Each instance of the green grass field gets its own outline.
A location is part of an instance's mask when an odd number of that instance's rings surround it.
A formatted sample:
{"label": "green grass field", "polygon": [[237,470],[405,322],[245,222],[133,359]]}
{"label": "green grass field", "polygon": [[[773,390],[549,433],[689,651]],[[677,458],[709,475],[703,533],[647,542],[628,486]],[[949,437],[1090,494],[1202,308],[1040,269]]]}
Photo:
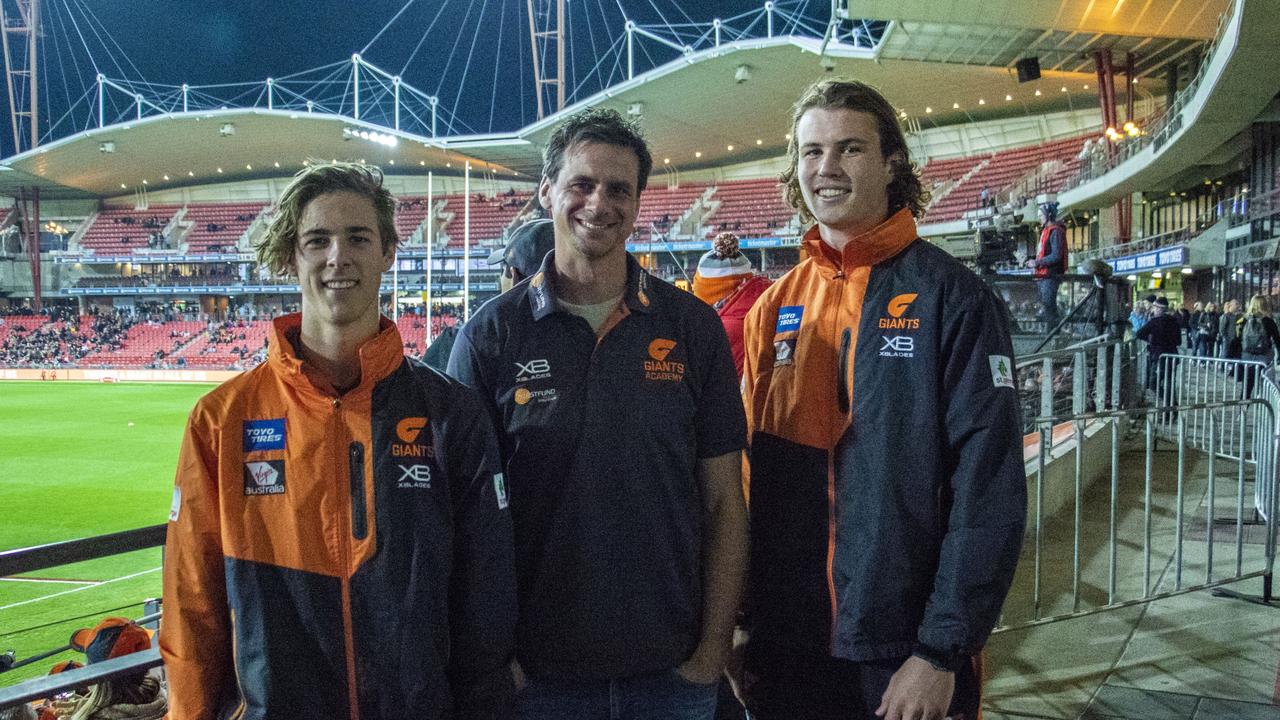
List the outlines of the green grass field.
{"label": "green grass field", "polygon": [[[0,551],[136,528],[166,522],[180,441],[187,415],[198,398],[214,386],[201,384],[133,384],[0,382]],[[92,625],[105,614],[139,617],[143,600],[161,595],[160,552],[158,548],[30,573],[30,577],[73,582],[42,582],[0,577],[0,652],[14,649],[19,659],[65,644],[73,630]],[[0,675],[0,687],[45,673],[57,659],[77,657],[78,653],[69,653]]]}

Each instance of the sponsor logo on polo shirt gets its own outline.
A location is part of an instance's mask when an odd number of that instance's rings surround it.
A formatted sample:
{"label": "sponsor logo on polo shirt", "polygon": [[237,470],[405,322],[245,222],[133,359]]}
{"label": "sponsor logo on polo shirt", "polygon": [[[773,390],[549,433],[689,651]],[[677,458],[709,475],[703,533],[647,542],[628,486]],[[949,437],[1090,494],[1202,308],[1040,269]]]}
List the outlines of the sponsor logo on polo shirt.
{"label": "sponsor logo on polo shirt", "polygon": [[516,404],[522,406],[531,403],[547,403],[553,401],[557,398],[557,392],[555,388],[551,388],[539,390],[530,390],[524,387],[516,388],[513,398]]}
{"label": "sponsor logo on polo shirt", "polygon": [[[424,417],[407,417],[400,420],[396,426],[396,434],[400,442],[391,442],[390,453],[392,457],[419,458],[433,458],[434,454],[428,420]],[[427,437],[422,437],[423,429],[427,429]]]}
{"label": "sponsor logo on polo shirt", "polygon": [[432,469],[430,465],[420,464],[397,466],[401,474],[397,482],[397,487],[403,489],[431,489]]}
{"label": "sponsor logo on polo shirt", "polygon": [[918,293],[904,293],[896,296],[889,301],[887,308],[888,317],[879,318],[877,326],[881,329],[904,330],[914,330],[920,328],[920,320],[916,318],[906,318],[902,317],[916,298],[918,297]]}
{"label": "sponsor logo on polo shirt", "polygon": [[648,353],[651,359],[644,361],[645,379],[655,381],[663,381],[678,382],[682,381],[685,371],[685,365],[681,362],[667,359],[671,352],[677,345],[677,341],[661,338],[657,338],[648,345]]}
{"label": "sponsor logo on polo shirt", "polygon": [[545,278],[543,272],[538,272],[530,279],[530,288],[533,297],[534,311],[541,311],[547,306],[548,302],[546,291],[544,288]]}
{"label": "sponsor logo on polo shirt", "polygon": [[285,475],[284,460],[268,460],[244,463],[244,494],[248,496],[282,494],[285,492]]}
{"label": "sponsor logo on polo shirt", "polygon": [[250,452],[270,450],[285,450],[285,418],[280,418],[244,421],[242,425],[243,431],[243,447],[245,453]]}
{"label": "sponsor logo on polo shirt", "polygon": [[544,358],[522,361],[518,361],[514,363],[517,369],[515,378],[515,382],[520,383],[541,379],[549,378],[551,375],[551,368],[548,360]]}
{"label": "sponsor logo on polo shirt", "polygon": [[882,336],[882,345],[879,351],[879,356],[884,357],[907,358],[914,357],[914,338],[910,336]]}

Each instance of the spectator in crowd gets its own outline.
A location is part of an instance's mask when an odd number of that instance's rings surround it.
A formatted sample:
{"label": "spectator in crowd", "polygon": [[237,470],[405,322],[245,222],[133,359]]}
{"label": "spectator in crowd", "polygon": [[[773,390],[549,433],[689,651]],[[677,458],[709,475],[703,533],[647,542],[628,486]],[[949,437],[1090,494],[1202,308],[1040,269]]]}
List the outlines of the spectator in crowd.
{"label": "spectator in crowd", "polygon": [[489,266],[498,266],[502,273],[500,277],[500,292],[506,292],[519,283],[535,274],[548,253],[554,248],[555,234],[553,220],[546,218],[531,220],[517,227],[509,236],[506,245],[493,251],[487,259]]}
{"label": "spectator in crowd", "polygon": [[771,285],[771,281],[763,275],[754,273],[749,260],[739,249],[739,238],[732,233],[726,232],[715,237],[712,250],[703,255],[699,262],[692,283],[693,292],[700,299],[713,307],[719,315],[729,340],[737,373],[741,377],[743,366],[743,323],[747,313],[761,294]]}
{"label": "spectator in crowd", "polygon": [[1218,345],[1216,349],[1216,356],[1226,359],[1240,359],[1242,352],[1238,324],[1240,317],[1240,302],[1234,298],[1225,302],[1223,306],[1223,313],[1219,319],[1218,330]]}
{"label": "spectator in crowd", "polygon": [[1032,268],[1041,302],[1041,319],[1051,329],[1059,322],[1057,298],[1059,286],[1068,267],[1068,254],[1065,238],[1065,226],[1057,219],[1058,203],[1051,201],[1039,205],[1039,218],[1042,228],[1036,258],[1027,262],[1027,267]]}
{"label": "spectator in crowd", "polygon": [[[158,676],[144,672],[119,677],[91,686],[83,693],[77,693],[66,699],[55,699],[47,708],[53,716],[75,720],[118,718],[126,720],[160,720],[167,715],[167,694]],[[93,628],[80,630],[73,634],[70,645],[85,654],[87,663],[91,665],[151,648],[151,638],[147,631],[126,618],[108,617]],[[55,671],[63,669],[55,666]]]}
{"label": "spectator in crowd", "polygon": [[1194,351],[1194,344],[1190,336],[1191,318],[1191,309],[1185,304],[1174,313],[1184,334],[1188,351]]}
{"label": "spectator in crowd", "polygon": [[1217,345],[1220,322],[1220,315],[1214,302],[1206,303],[1196,326],[1196,336],[1193,354],[1203,357],[1214,357]]}
{"label": "spectator in crowd", "polygon": [[1143,299],[1136,302],[1129,316],[1129,321],[1135,333],[1146,323],[1151,312],[1151,308],[1156,299],[1156,295],[1147,295]]}
{"label": "spectator in crowd", "polygon": [[310,165],[284,190],[277,213],[258,248],[258,260],[276,274],[294,273],[302,290],[302,312],[275,319],[267,362],[217,387],[198,402],[187,423],[170,514],[164,574],[165,610],[160,645],[170,683],[171,720],[222,717],[231,710],[249,717],[325,717],[501,718],[511,716],[515,593],[508,497],[490,419],[472,390],[405,358],[396,325],[378,313],[379,283],[395,257],[394,201],[377,169],[353,162]]}
{"label": "spectator in crowd", "polygon": [[1167,386],[1163,379],[1164,365],[1159,359],[1166,354],[1176,354],[1178,346],[1182,343],[1181,329],[1177,321],[1169,312],[1169,303],[1166,297],[1161,296],[1152,303],[1150,317],[1136,332],[1137,339],[1148,343],[1147,358],[1147,388],[1157,392],[1157,401],[1164,405],[1170,399],[1165,395]]}
{"label": "spectator in crowd", "polygon": [[513,495],[521,597],[517,657],[528,684],[518,695],[519,716],[525,720],[561,718],[713,718],[717,685],[728,657],[746,555],[746,519],[740,475],[744,430],[741,401],[728,342],[715,312],[694,297],[650,276],[626,250],[653,159],[635,127],[613,110],[589,109],[570,116],[554,131],[546,147],[539,197],[554,221],[554,249],[531,278],[483,306],[462,329],[450,357],[450,373],[481,390],[497,420]]}
{"label": "spectator in crowd", "polygon": [[1277,324],[1271,316],[1271,310],[1268,297],[1256,293],[1250,300],[1246,314],[1238,322],[1242,354],[1241,359],[1247,362],[1256,362],[1263,363],[1268,371],[1274,366],[1276,349],[1280,347],[1280,334],[1277,330]]}
{"label": "spectator in crowd", "polygon": [[1197,301],[1193,305],[1186,322],[1183,327],[1187,335],[1187,346],[1189,351],[1194,353],[1196,346],[1196,341],[1198,334],[1198,329],[1204,308],[1203,302]]}
{"label": "spectator in crowd", "polygon": [[751,564],[746,605],[744,666],[739,680],[751,716],[760,720],[822,718],[906,720],[978,716],[981,680],[974,663],[998,617],[1021,548],[1026,509],[1022,430],[1006,310],[988,286],[951,256],[917,237],[916,223],[927,201],[894,109],[875,89],[858,82],[831,79],[817,82],[802,95],[791,118],[790,164],[781,177],[788,201],[812,227],[803,235],[803,260],[764,293],[746,318],[743,386],[750,437]]}

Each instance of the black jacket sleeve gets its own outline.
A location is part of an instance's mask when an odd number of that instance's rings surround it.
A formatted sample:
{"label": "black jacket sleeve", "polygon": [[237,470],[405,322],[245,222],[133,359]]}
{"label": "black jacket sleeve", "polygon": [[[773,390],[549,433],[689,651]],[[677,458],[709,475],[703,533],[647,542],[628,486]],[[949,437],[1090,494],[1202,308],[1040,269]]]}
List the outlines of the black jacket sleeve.
{"label": "black jacket sleeve", "polygon": [[1023,541],[1027,499],[1020,410],[1015,384],[1012,345],[998,300],[986,289],[972,298],[949,325],[944,341],[942,399],[949,480],[949,511],[932,592],[918,633],[919,655],[930,661],[946,665],[957,656],[977,654],[994,627],[1012,580]]}
{"label": "black jacket sleeve", "polygon": [[451,646],[449,675],[454,697],[454,717],[463,720],[503,720],[514,717],[514,685],[510,664],[513,659],[517,610],[512,523],[495,434],[479,397],[469,388],[452,383],[454,409],[445,438],[454,511],[454,571],[449,581]]}

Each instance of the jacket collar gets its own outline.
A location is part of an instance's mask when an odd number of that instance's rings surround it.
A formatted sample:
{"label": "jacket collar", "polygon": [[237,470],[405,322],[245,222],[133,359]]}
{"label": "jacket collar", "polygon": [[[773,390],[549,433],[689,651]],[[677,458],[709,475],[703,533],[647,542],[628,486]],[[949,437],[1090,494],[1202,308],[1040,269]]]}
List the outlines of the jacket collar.
{"label": "jacket collar", "polygon": [[[313,381],[313,376],[306,371],[304,362],[299,356],[297,348],[301,329],[301,313],[292,313],[274,319],[270,330],[267,362],[274,372],[296,387],[326,395],[335,394],[332,388],[320,388]],[[361,379],[359,385],[351,391],[366,390],[392,373],[404,360],[403,342],[395,324],[383,315],[379,322],[379,332],[359,345],[357,351],[361,367]]]}
{"label": "jacket collar", "polygon": [[822,268],[833,273],[841,271],[846,272],[858,267],[876,265],[896,255],[917,238],[917,230],[914,218],[908,209],[903,208],[892,215],[878,226],[850,240],[841,252],[839,262],[835,259],[836,252],[822,241],[819,228],[816,224],[806,232],[802,240],[802,246],[809,257]]}
{"label": "jacket collar", "polygon": [[[560,309],[555,292],[555,267],[553,250],[546,255],[539,269],[529,280],[525,291],[528,298],[532,315],[535,322]],[[630,253],[626,253],[627,273],[623,300],[630,310],[647,314],[653,312],[652,277],[639,264]]]}

